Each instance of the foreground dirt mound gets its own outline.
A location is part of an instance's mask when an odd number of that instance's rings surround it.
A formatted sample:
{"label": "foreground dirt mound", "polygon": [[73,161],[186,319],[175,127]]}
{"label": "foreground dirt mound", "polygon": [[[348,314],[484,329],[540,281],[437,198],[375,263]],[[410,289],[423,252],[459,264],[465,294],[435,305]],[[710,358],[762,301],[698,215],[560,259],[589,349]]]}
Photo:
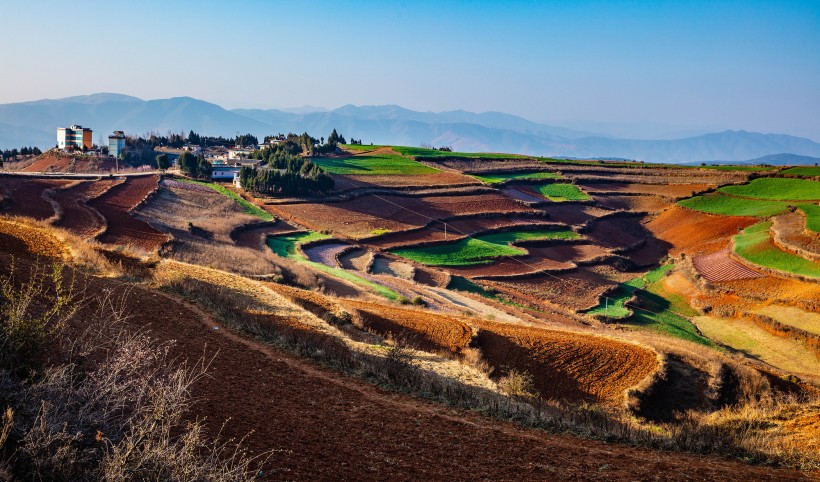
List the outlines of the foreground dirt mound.
{"label": "foreground dirt mound", "polygon": [[64,258],[69,253],[59,239],[55,238],[39,228],[30,225],[24,221],[0,217],[0,254],[7,254],[17,257],[30,258],[36,256],[58,259]]}
{"label": "foreground dirt mound", "polygon": [[[523,429],[507,423],[386,392],[358,380],[329,371],[268,346],[235,336],[212,319],[209,315],[167,295],[140,286],[126,285],[110,279],[81,277],[81,281],[87,281],[90,293],[129,290],[125,308],[132,328],[145,331],[159,343],[176,340],[170,355],[178,361],[209,359],[208,377],[195,384],[192,395],[198,400],[191,416],[203,419],[210,436],[222,430],[222,437],[242,439],[253,453],[278,449],[265,468],[270,479],[305,480],[330,479],[380,479],[389,478],[422,480],[463,479],[594,480],[731,480],[793,480],[806,477],[798,472],[748,466],[737,461],[655,451]],[[6,272],[10,261],[8,255],[0,256],[0,272]]]}
{"label": "foreground dirt mound", "polygon": [[49,151],[35,158],[32,163],[23,169],[23,171],[30,172],[94,173],[115,171],[116,163],[113,158],[101,158],[94,156],[85,156],[81,154],[66,154]]}
{"label": "foreground dirt mound", "polygon": [[90,201],[88,205],[95,209],[105,218],[107,225],[105,232],[99,237],[100,241],[108,244],[133,245],[148,251],[154,251],[168,239],[166,235],[155,229],[146,222],[136,219],[130,214],[130,210],[137,206],[142,200],[157,188],[159,178],[155,175],[129,177],[125,182],[110,189],[102,195]]}

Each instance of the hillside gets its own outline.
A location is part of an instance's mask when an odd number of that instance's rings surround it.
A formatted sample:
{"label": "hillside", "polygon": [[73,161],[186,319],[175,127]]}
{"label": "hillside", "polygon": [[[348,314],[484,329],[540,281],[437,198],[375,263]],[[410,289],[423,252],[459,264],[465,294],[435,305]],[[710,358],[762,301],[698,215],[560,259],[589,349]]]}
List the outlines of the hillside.
{"label": "hillside", "polygon": [[144,101],[138,98],[116,94],[92,95],[0,105],[0,147],[35,145],[45,148],[54,145],[56,127],[78,123],[94,128],[94,141],[114,130],[124,130],[130,133],[195,131],[207,135],[231,135],[236,132],[251,132],[259,137],[280,132],[308,132],[315,136],[323,135],[335,128],[346,135],[372,143],[416,146],[424,144],[447,145],[464,152],[512,152],[531,155],[579,157],[583,158],[612,157],[659,162],[705,162],[720,160],[736,162],[781,153],[820,157],[820,144],[807,139],[790,136],[737,131],[729,131],[668,140],[636,140],[597,136],[593,133],[540,124],[512,115],[494,112],[477,114],[464,111],[418,112],[395,106],[345,106],[326,112],[293,113],[277,110],[244,109],[228,110],[214,104],[187,97]]}

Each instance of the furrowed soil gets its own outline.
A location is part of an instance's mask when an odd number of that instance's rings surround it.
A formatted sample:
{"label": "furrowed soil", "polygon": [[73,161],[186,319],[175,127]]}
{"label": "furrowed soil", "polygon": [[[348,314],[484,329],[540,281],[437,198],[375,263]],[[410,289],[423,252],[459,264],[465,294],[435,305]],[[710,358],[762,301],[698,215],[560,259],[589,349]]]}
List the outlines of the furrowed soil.
{"label": "furrowed soil", "polygon": [[66,189],[56,190],[51,196],[61,207],[63,212],[61,217],[54,225],[66,229],[82,237],[92,237],[105,228],[105,221],[100,214],[86,204],[88,200],[98,197],[114,186],[123,182],[121,179],[111,180],[87,181]]}
{"label": "furrowed soil", "polygon": [[480,195],[412,197],[366,195],[350,201],[319,204],[307,204],[272,205],[267,207],[286,220],[293,218],[300,223],[316,231],[332,231],[351,238],[361,238],[371,236],[374,230],[385,229],[392,231],[399,231],[422,227],[432,219],[446,218],[456,215],[472,214],[490,212],[532,212],[534,211],[500,194],[484,194]]}
{"label": "furrowed soil", "polygon": [[677,199],[678,198],[690,197],[695,194],[707,190],[716,186],[713,184],[671,184],[667,185],[624,183],[579,183],[589,193],[602,192],[640,193],[668,197]]}
{"label": "furrowed soil", "polygon": [[144,221],[137,219],[130,214],[130,210],[134,208],[147,196],[157,188],[159,178],[155,175],[130,177],[123,183],[113,187],[102,195],[88,202],[88,205],[96,210],[106,219],[108,229],[98,238],[103,243],[119,245],[132,245],[148,251],[155,251],[168,239],[167,235],[163,234]]}
{"label": "furrowed soil", "polygon": [[46,179],[33,179],[21,177],[5,176],[0,176],[0,192],[4,193],[10,200],[5,203],[5,209],[0,211],[4,214],[29,217],[39,220],[47,219],[55,215],[54,207],[44,196],[44,191],[51,189],[57,189],[74,182],[70,180]]}
{"label": "furrowed soil", "polygon": [[[324,369],[277,349],[234,335],[204,312],[170,296],[131,284],[126,309],[131,327],[145,332],[160,343],[174,340],[170,356],[180,361],[210,360],[208,376],[191,389],[196,402],[191,417],[205,420],[207,434],[242,440],[256,454],[275,448],[279,450],[264,468],[269,478],[294,480],[392,478],[420,480],[462,479],[595,480],[723,480],[740,478],[750,480],[797,480],[808,477],[806,473],[745,465],[739,461],[659,451],[541,432],[385,391],[356,379]],[[107,278],[88,278],[89,292],[126,289],[124,284]],[[1,265],[5,273],[10,257],[3,255]]]}
{"label": "furrowed soil", "polygon": [[671,244],[670,255],[675,256],[683,252],[690,256],[718,251],[724,247],[728,239],[739,231],[757,222],[756,218],[714,215],[686,209],[679,206],[673,206],[662,213],[644,225],[655,237]]}
{"label": "furrowed soil", "polygon": [[725,249],[712,254],[696,257],[692,259],[695,269],[706,279],[711,282],[716,282],[762,278],[764,275],[755,271],[731,258],[729,249]]}

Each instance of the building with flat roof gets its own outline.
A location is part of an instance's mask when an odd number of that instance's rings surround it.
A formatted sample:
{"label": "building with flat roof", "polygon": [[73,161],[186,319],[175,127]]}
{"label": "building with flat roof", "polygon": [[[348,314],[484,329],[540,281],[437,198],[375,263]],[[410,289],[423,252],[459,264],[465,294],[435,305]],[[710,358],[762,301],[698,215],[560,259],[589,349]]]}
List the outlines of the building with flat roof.
{"label": "building with flat roof", "polygon": [[114,131],[113,134],[108,136],[108,141],[109,155],[113,157],[119,157],[121,153],[125,151],[126,145],[126,139],[125,135],[123,131]]}
{"label": "building with flat roof", "polygon": [[91,149],[93,144],[92,139],[92,129],[83,127],[80,125],[73,125],[68,128],[57,128],[57,144],[58,148],[63,150],[78,149]]}

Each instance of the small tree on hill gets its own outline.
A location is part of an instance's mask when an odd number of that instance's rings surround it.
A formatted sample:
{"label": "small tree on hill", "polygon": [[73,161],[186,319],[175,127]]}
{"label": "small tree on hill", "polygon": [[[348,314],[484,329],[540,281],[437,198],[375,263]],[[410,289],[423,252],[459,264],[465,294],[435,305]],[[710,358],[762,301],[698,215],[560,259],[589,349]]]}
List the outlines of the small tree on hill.
{"label": "small tree on hill", "polygon": [[190,177],[195,178],[199,177],[199,164],[197,158],[191,153],[186,151],[181,154],[178,160],[178,164],[180,169],[182,173]]}

